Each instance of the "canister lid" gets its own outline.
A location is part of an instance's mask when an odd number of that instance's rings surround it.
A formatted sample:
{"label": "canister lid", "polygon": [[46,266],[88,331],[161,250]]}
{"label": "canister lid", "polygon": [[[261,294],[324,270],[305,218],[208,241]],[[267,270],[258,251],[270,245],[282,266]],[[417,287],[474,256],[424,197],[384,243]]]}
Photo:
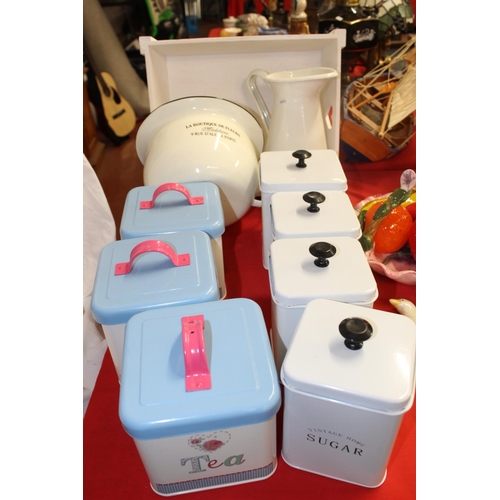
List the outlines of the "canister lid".
{"label": "canister lid", "polygon": [[[274,193],[278,191],[287,191],[320,189],[347,191],[347,179],[342,166],[335,151],[327,149],[321,150],[275,151],[263,152],[260,157],[259,168],[261,193]],[[299,153],[304,152],[303,159]],[[304,154],[309,152],[310,156]]]}
{"label": "canister lid", "polygon": [[271,197],[271,230],[275,238],[308,237],[314,237],[319,235],[336,236],[349,236],[358,239],[361,235],[360,224],[350,200],[346,192],[319,189],[311,191],[295,191],[274,193]]}
{"label": "canister lid", "polygon": [[211,182],[192,182],[190,183],[168,183],[158,186],[143,186],[132,189],[127,195],[122,216],[120,231],[121,238],[132,238],[168,232],[187,230],[202,230],[214,238],[221,236],[224,232],[224,217],[219,188]]}
{"label": "canister lid", "polygon": [[[159,309],[142,313],[135,316],[126,324],[119,407],[120,418],[127,432],[136,439],[152,439],[254,424],[266,421],[277,414],[281,403],[281,392],[262,311],[256,303],[248,299],[228,299],[228,300]],[[210,388],[196,390],[186,382],[186,375],[191,374],[190,366],[195,363],[185,362],[183,343],[183,324],[191,322],[193,317],[202,327],[203,342]],[[201,333],[193,330],[186,335]]]}
{"label": "canister lid", "polygon": [[408,410],[413,400],[415,376],[415,363],[416,349],[415,322],[402,315],[325,299],[318,299],[310,302],[305,308],[288,349],[281,371],[281,378],[285,386],[297,391],[379,411],[397,413]]}
{"label": "canister lid", "polygon": [[134,314],[153,308],[215,300],[220,298],[213,254],[209,236],[201,231],[185,231],[176,233],[163,234],[152,237],[132,238],[113,242],[105,246],[101,252],[98,263],[91,302],[91,309],[96,321],[104,325],[123,324]]}
{"label": "canister lid", "polygon": [[311,300],[318,298],[325,298],[359,304],[372,304],[378,296],[377,284],[359,241],[346,235],[315,238],[297,238],[279,239],[272,242],[270,248],[269,273],[271,294],[274,302],[284,307],[303,306]]}

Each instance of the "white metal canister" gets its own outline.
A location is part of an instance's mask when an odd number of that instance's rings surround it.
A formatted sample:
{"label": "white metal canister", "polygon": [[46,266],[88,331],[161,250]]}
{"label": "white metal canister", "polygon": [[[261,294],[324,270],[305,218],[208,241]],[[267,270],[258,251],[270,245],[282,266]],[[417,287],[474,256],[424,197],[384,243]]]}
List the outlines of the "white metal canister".
{"label": "white metal canister", "polygon": [[288,350],[281,371],[281,380],[284,386],[284,415],[282,457],[292,467],[367,487],[378,487],[385,481],[387,465],[404,415],[411,407],[414,399],[416,346],[415,323],[405,316],[325,299],[315,299],[307,305]]}
{"label": "white metal canister", "polygon": [[140,237],[187,230],[200,230],[205,232],[210,236],[218,277],[221,299],[225,298],[226,294],[223,254],[222,236],[225,230],[223,209],[218,186],[210,182],[175,183],[170,182],[157,186],[140,186],[129,191],[126,198],[120,226],[120,237],[124,239]]}
{"label": "white metal canister", "polygon": [[313,190],[330,190],[347,191],[347,180],[337,154],[334,150],[323,150],[271,151],[262,153],[259,162],[259,175],[262,209],[262,241],[263,265],[266,270],[269,265],[269,248],[272,241],[271,218],[270,212],[271,196],[275,193],[283,191],[294,191],[301,190],[305,192]]}
{"label": "white metal canister", "polygon": [[167,496],[265,479],[275,472],[277,465],[276,415],[281,405],[281,392],[262,312],[256,303],[248,299],[230,299],[221,301],[159,309],[134,315],[126,325],[123,370],[120,388],[119,415],[126,432],[133,438],[154,491]]}
{"label": "white metal canister", "polygon": [[307,192],[301,191],[279,192],[271,195],[271,229],[273,240],[285,238],[328,236],[349,236],[357,239],[362,235],[359,221],[349,198],[345,191],[320,190]]}
{"label": "white metal canister", "polygon": [[134,238],[112,242],[102,249],[99,259],[91,302],[91,310],[96,321],[102,326],[119,379],[121,375],[125,323],[135,314],[151,309],[162,307],[218,300],[220,295],[212,249],[209,236],[204,232],[195,230],[164,234],[153,237]]}
{"label": "white metal canister", "polygon": [[287,349],[305,307],[312,299],[327,298],[371,308],[378,296],[377,284],[359,241],[347,236],[329,236],[318,238],[298,238],[280,239],[273,242],[270,247],[269,274],[272,303],[272,323],[271,340],[276,365],[279,372]]}

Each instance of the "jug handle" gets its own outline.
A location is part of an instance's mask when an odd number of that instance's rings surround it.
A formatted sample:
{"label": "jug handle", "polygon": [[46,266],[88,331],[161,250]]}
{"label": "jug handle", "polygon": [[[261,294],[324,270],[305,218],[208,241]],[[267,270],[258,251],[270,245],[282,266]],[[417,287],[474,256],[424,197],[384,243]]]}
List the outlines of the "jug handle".
{"label": "jug handle", "polygon": [[247,85],[253,97],[265,126],[267,132],[270,126],[270,114],[266,104],[258,88],[256,81],[257,77],[264,79],[270,74],[266,71],[261,69],[256,69],[249,74],[247,78]]}

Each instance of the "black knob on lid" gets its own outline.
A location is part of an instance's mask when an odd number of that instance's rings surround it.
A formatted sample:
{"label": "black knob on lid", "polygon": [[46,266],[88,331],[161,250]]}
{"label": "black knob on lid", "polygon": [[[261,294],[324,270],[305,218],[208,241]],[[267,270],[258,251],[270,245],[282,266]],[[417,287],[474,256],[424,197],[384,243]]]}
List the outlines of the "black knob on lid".
{"label": "black knob on lid", "polygon": [[336,248],[329,243],[325,242],[316,242],[309,247],[309,252],[314,256],[318,258],[314,262],[315,265],[319,267],[327,267],[329,264],[328,258],[333,257],[336,252]]}
{"label": "black knob on lid", "polygon": [[373,329],[369,322],[359,317],[350,317],[352,318],[347,318],[342,321],[339,326],[339,330],[341,334],[345,339],[344,343],[350,350],[360,350],[363,346],[363,342],[371,338],[373,333]]}
{"label": "black knob on lid", "polygon": [[309,151],[305,150],[297,150],[291,154],[293,157],[299,160],[297,164],[296,163],[296,167],[300,168],[304,168],[308,165],[304,161],[312,156],[312,155]]}
{"label": "black knob on lid", "polygon": [[303,195],[303,199],[306,203],[310,203],[310,206],[306,209],[310,212],[315,213],[320,211],[320,209],[317,205],[324,202],[326,198],[322,193],[312,191]]}

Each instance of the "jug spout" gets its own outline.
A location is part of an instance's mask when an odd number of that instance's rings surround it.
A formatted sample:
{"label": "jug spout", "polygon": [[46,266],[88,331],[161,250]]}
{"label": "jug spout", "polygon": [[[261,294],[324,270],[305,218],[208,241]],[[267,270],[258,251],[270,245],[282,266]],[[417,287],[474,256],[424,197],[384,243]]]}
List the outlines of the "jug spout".
{"label": "jug spout", "polygon": [[[325,128],[329,125],[321,108],[321,94],[327,82],[337,77],[338,73],[335,69],[326,67],[312,67],[271,73],[261,69],[254,70],[247,76],[247,85],[255,103],[267,135],[264,151],[290,150],[299,148],[306,149],[328,149]],[[262,79],[272,91],[273,106],[270,114],[265,100],[257,84],[257,78]]]}

